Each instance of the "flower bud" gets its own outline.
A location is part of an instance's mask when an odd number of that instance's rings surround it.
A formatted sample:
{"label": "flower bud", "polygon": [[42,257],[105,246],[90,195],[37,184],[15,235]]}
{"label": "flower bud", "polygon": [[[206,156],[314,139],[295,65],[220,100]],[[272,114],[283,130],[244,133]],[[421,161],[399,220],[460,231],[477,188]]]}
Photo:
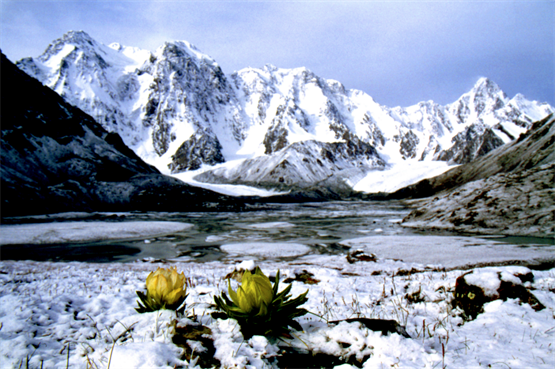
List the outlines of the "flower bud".
{"label": "flower bud", "polygon": [[242,283],[236,292],[232,290],[230,285],[228,290],[232,300],[243,312],[255,315],[266,315],[268,307],[273,300],[274,296],[273,288],[268,277],[263,274],[261,270],[258,267],[254,275],[249,271],[245,272],[242,278]]}
{"label": "flower bud", "polygon": [[159,268],[155,271],[150,273],[146,280],[146,284],[147,292],[146,297],[150,306],[153,310],[165,309],[176,309],[182,304],[186,297],[186,279],[183,272],[178,275],[176,267],[166,269],[164,268]]}

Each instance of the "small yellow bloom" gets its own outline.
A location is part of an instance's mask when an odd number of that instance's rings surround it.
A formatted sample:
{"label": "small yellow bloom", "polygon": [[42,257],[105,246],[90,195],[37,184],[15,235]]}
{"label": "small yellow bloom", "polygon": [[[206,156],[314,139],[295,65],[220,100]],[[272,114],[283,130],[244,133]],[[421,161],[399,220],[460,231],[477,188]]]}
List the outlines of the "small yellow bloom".
{"label": "small yellow bloom", "polygon": [[164,268],[159,268],[155,271],[149,274],[146,280],[147,296],[162,308],[163,306],[171,308],[178,303],[182,303],[186,296],[186,279],[183,272],[180,274],[177,273],[176,267],[166,269]]}
{"label": "small yellow bloom", "polygon": [[254,335],[259,335],[291,338],[289,326],[298,331],[302,331],[301,325],[293,319],[307,314],[308,310],[298,307],[307,301],[308,290],[294,299],[290,299],[291,284],[279,292],[279,285],[280,273],[278,269],[273,286],[270,280],[257,266],[254,272],[246,271],[242,277],[241,284],[236,291],[232,290],[230,281],[228,279],[228,288],[229,298],[223,291],[220,297],[214,296],[215,305],[229,318],[236,319],[246,340]]}
{"label": "small yellow bloom", "polygon": [[253,312],[258,315],[266,315],[268,307],[274,299],[274,294],[272,285],[268,277],[263,274],[258,267],[254,275],[250,271],[246,271],[243,275],[241,285],[236,292],[232,290],[230,284],[228,290],[228,291],[232,300],[240,309],[246,313],[250,313]]}

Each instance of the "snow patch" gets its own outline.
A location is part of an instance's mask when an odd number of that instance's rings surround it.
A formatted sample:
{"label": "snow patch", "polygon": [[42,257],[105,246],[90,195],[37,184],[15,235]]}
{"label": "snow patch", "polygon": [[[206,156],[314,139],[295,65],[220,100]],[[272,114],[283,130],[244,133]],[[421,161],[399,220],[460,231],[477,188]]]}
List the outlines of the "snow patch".
{"label": "snow patch", "polygon": [[[196,181],[193,178],[204,171],[212,168],[205,167],[205,168],[195,171],[191,171],[173,174],[169,175],[180,180],[192,186],[198,187],[210,190],[224,195],[240,197],[241,196],[252,196],[267,197],[285,194],[288,192],[281,192],[273,190],[267,190],[250,186],[243,185],[221,184],[215,184]],[[214,168],[219,168],[225,166],[229,166],[233,167],[240,164],[243,160],[238,160],[231,162],[225,163],[219,166],[215,166]]]}
{"label": "snow patch", "polygon": [[243,255],[246,256],[251,256],[263,258],[272,258],[287,257],[300,256],[309,252],[310,248],[306,245],[293,243],[277,243],[253,242],[249,243],[226,244],[221,246],[221,250],[233,256]]}
{"label": "snow patch", "polygon": [[407,186],[418,182],[421,180],[439,175],[457,166],[449,166],[446,162],[438,161],[412,161],[408,162],[401,162],[394,165],[387,169],[371,171],[361,180],[352,187],[356,191],[367,193],[377,193],[381,192],[390,193]]}

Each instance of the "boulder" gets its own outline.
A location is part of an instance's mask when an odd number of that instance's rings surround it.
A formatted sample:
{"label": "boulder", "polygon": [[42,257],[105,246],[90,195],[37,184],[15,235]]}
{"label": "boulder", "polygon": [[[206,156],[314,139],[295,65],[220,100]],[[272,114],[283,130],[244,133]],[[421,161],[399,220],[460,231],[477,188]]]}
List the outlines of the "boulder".
{"label": "boulder", "polygon": [[512,267],[507,272],[506,267],[503,271],[497,268],[490,268],[478,269],[468,272],[457,278],[455,288],[452,304],[454,308],[460,308],[463,312],[463,317],[467,320],[472,320],[476,318],[478,314],[483,312],[483,306],[487,303],[495,300],[500,299],[505,301],[509,299],[517,299],[522,303],[528,304],[536,311],[546,308],[529,290],[533,281],[533,275],[529,269],[524,267]]}

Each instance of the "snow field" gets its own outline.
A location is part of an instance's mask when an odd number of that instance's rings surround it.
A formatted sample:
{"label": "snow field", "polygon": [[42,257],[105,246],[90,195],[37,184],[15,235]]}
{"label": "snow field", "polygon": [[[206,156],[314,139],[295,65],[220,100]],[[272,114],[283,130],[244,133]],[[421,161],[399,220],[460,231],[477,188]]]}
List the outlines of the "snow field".
{"label": "snow field", "polygon": [[231,196],[254,196],[267,197],[287,193],[271,190],[267,190],[244,185],[220,184],[216,184],[201,182],[194,180],[195,176],[203,172],[212,168],[222,168],[225,170],[239,166],[244,160],[240,159],[210,167],[206,166],[198,170],[183,172],[170,175],[190,185],[211,190],[218,193]]}
{"label": "snow field", "polygon": [[426,162],[422,161],[412,161],[408,162],[400,162],[384,170],[379,170],[369,171],[363,179],[353,184],[349,183],[355,191],[367,193],[394,192],[402,188],[418,182],[424,179],[440,175],[457,166],[449,166],[446,162],[436,161],[430,161]]}
{"label": "snow field", "polygon": [[[547,308],[537,312],[515,300],[494,301],[485,305],[485,312],[472,321],[464,322],[458,309],[453,311],[450,303],[456,278],[466,272],[460,270],[444,271],[415,264],[380,259],[375,263],[348,263],[344,256],[314,256],[300,257],[293,262],[267,262],[257,263],[267,275],[274,275],[279,268],[284,280],[309,272],[318,283],[310,285],[293,280],[292,297],[309,290],[308,301],[303,307],[313,313],[298,319],[305,332],[296,332],[292,340],[279,341],[256,336],[245,342],[235,321],[211,318],[213,296],[228,290],[225,275],[238,266],[237,261],[204,263],[172,263],[189,278],[187,313],[212,330],[216,357],[224,367],[262,368],[279,366],[274,362],[282,346],[293,346],[299,350],[355,358],[365,368],[393,367],[411,368],[466,367],[519,367],[552,368],[555,364],[555,269],[533,272],[535,279],[530,285],[534,294]],[[181,359],[182,350],[171,342],[175,313],[168,311],[139,314],[133,308],[137,306],[135,290],[143,290],[147,274],[163,264],[139,263],[115,264],[28,262],[2,261],[0,267],[0,368],[25,367],[27,360],[30,368],[64,368],[68,359],[70,368],[109,367],[162,368],[195,367],[195,353],[190,363]],[[357,317],[393,319],[405,327],[411,338],[371,331],[359,323],[342,323],[328,326],[325,322]],[[474,279],[487,281],[489,273],[500,272],[506,277],[515,272],[514,267],[474,269]],[[177,318],[179,325],[192,324],[187,318]],[[199,353],[203,349],[198,344],[191,343]],[[252,266],[252,260],[240,266]],[[237,289],[237,283],[232,280],[232,287]],[[346,364],[340,368],[355,368]]]}

